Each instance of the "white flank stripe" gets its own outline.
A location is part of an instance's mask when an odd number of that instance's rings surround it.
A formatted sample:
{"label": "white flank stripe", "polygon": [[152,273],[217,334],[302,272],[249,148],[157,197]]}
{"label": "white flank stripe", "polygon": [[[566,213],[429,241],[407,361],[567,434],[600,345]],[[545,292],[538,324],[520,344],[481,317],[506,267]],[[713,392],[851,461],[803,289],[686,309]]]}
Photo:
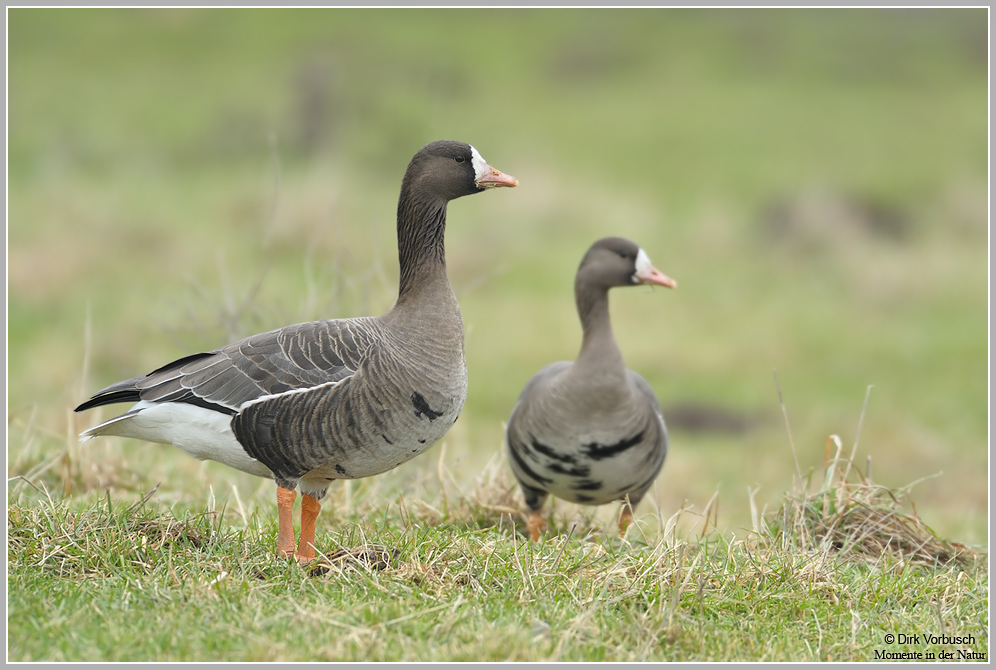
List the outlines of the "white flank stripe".
{"label": "white flank stripe", "polygon": [[250,405],[275,399],[284,396],[300,393],[304,393],[320,389],[337,385],[344,380],[339,380],[320,384],[315,386],[291,389],[282,393],[264,395],[254,399],[245,402],[239,408],[240,412]]}

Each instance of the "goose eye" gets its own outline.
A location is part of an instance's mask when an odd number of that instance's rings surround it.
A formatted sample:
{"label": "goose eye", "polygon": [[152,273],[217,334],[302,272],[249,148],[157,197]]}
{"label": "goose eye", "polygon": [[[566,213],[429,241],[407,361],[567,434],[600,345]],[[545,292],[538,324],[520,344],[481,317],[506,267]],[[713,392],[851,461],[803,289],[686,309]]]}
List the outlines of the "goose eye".
{"label": "goose eye", "polygon": [[455,159],[457,163],[464,163],[466,159],[463,155],[456,155]]}

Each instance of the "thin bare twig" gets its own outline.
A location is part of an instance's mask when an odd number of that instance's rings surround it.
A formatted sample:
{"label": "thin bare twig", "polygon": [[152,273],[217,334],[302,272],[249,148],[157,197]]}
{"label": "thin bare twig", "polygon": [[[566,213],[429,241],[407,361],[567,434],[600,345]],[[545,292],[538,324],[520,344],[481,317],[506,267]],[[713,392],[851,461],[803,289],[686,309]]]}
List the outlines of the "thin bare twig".
{"label": "thin bare twig", "polygon": [[796,470],[797,478],[802,479],[801,471],[791,431],[786,407],[784,402],[777,371],[776,369],[774,372],[774,378],[787,432],[790,445]]}

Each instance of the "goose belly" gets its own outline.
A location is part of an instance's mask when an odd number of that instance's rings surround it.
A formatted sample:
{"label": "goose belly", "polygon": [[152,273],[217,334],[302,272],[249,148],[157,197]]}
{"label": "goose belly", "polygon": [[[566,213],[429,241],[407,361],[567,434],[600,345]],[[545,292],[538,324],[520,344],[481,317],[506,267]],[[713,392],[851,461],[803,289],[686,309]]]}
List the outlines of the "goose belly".
{"label": "goose belly", "polygon": [[353,479],[377,475],[392,469],[428,450],[445,435],[455,422],[464,404],[465,394],[458,393],[448,398],[437,396],[427,399],[420,395],[412,398],[410,408],[403,411],[384,408],[374,413],[376,420],[350,425],[348,421],[333,433],[334,438],[320,447],[327,455],[323,462],[309,472],[306,478]]}
{"label": "goose belly", "polygon": [[511,453],[510,464],[517,478],[531,487],[543,490],[561,499],[580,504],[603,504],[622,499],[628,494],[642,494],[656,477],[664,461],[665,451],[651,435],[638,440],[639,432],[594,433],[566,435],[562,433],[544,434],[540,431],[521,440],[511,439],[509,446]]}
{"label": "goose belly", "polygon": [[621,499],[642,489],[648,478],[648,472],[641,463],[632,457],[618,456],[601,462],[589,464],[591,469],[583,475],[567,474],[548,466],[545,471],[552,482],[546,487],[550,493],[561,499],[580,504],[591,504],[598,505]]}

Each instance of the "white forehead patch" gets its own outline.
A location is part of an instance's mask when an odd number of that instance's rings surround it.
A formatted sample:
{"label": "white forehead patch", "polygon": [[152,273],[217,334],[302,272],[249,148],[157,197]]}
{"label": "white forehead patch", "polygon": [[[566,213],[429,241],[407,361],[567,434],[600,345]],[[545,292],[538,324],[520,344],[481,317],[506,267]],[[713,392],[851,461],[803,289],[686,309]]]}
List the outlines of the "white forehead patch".
{"label": "white forehead patch", "polygon": [[475,181],[480,181],[485,175],[490,173],[491,169],[483,158],[475,148],[471,145],[472,155],[472,164],[475,170]]}
{"label": "white forehead patch", "polygon": [[633,283],[639,283],[638,275],[644,274],[653,267],[651,262],[644,250],[640,248],[637,256],[635,265],[636,267],[636,272],[633,276]]}

